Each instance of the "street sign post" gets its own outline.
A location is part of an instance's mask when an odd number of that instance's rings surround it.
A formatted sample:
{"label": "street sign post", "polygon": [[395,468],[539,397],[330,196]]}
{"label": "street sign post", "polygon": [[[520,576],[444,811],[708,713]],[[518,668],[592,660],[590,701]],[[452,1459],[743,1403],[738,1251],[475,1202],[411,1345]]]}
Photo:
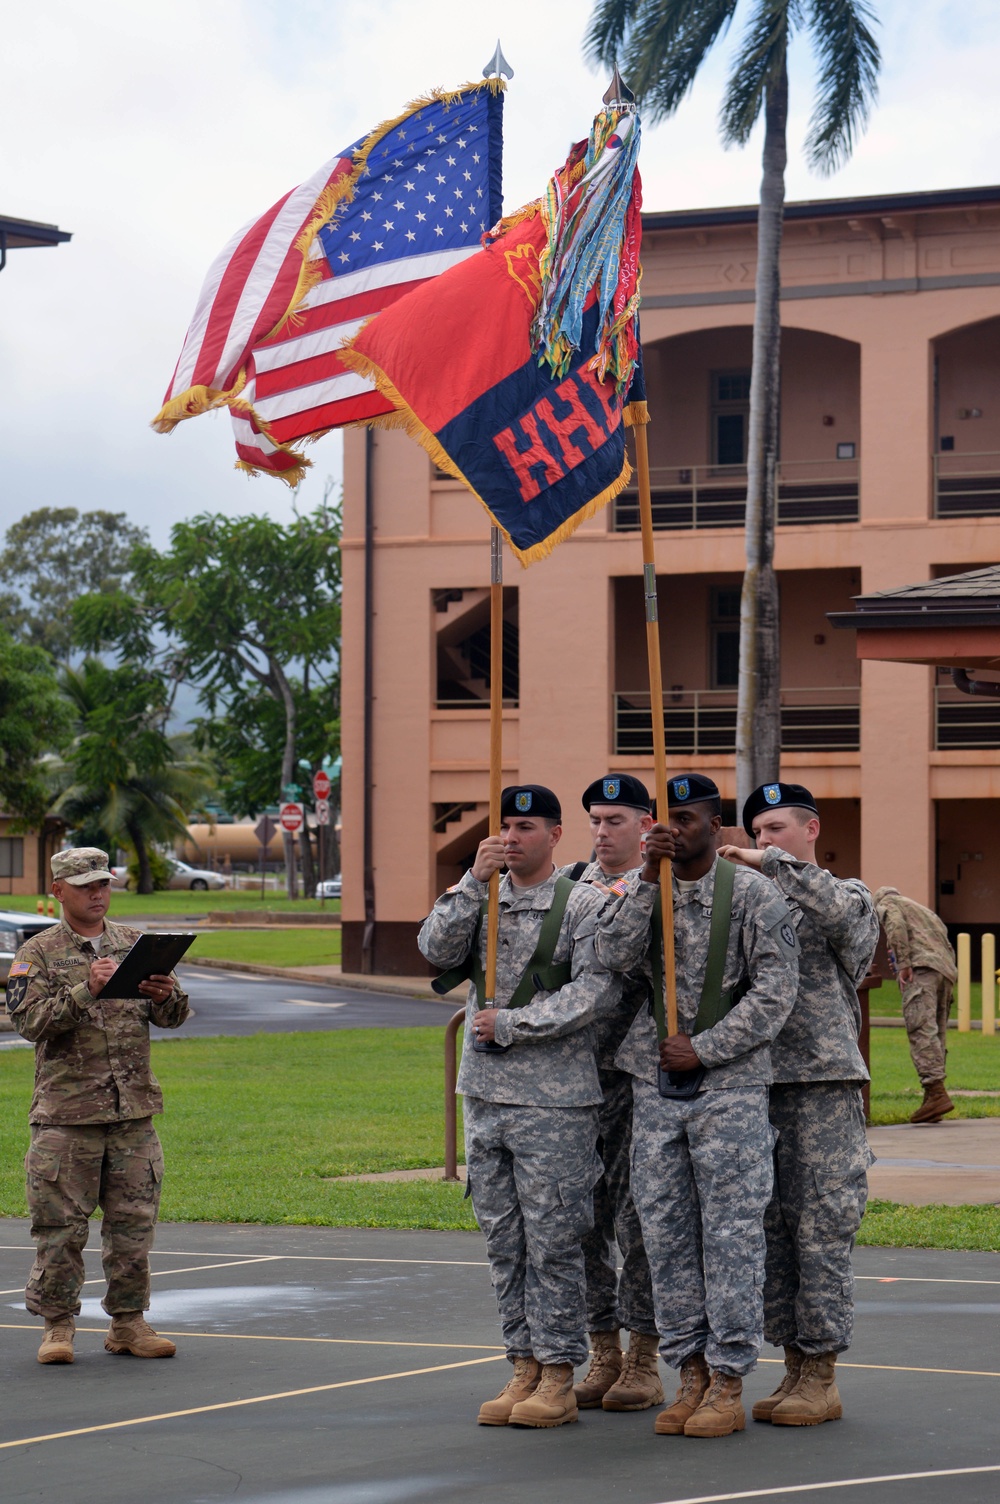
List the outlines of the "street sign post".
{"label": "street sign post", "polygon": [[265,814],[258,821],[254,831],[256,837],[261,847],[261,899],[263,900],[265,893],[266,857],[268,845],[279,827],[277,822],[270,816]]}
{"label": "street sign post", "polygon": [[316,821],[318,826],[327,826],[330,822],[330,808],[328,799],[321,797],[316,800],[315,811]]}
{"label": "street sign post", "polygon": [[289,802],[280,805],[279,820],[282,830],[294,835],[302,828],[304,817],[304,808],[302,804]]}
{"label": "street sign post", "polygon": [[328,800],[331,786],[331,781],[328,773],[321,769],[314,774],[313,781],[313,792],[317,801],[324,801]]}

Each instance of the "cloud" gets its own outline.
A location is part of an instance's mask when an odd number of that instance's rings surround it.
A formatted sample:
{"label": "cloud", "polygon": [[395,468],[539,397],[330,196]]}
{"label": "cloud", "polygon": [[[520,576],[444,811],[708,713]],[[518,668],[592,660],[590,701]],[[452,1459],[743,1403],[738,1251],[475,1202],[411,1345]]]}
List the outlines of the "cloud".
{"label": "cloud", "polygon": [[[147,428],[170,377],[204,271],[229,236],[317,166],[428,87],[477,77],[496,45],[497,7],[482,0],[391,0],[354,8],[322,0],[166,0],[154,7],[123,0],[50,0],[45,6],[19,7],[5,23],[5,82],[0,103],[0,133],[8,148],[0,194],[0,212],[57,223],[75,236],[59,249],[12,252],[0,283],[0,441],[4,470],[0,528],[34,506],[57,503],[125,510],[164,544],[171,522],[203,510],[290,512],[286,489],[270,479],[251,481],[234,471],[227,417],[199,417],[165,439]],[[792,66],[789,197],[810,197],[934,188],[993,180],[1000,128],[990,106],[998,59],[994,6],[971,0],[960,11],[926,0],[893,0],[881,6],[885,67],[880,105],[852,163],[831,181],[808,176],[799,151],[809,114],[812,67],[807,48],[797,43]],[[574,137],[585,133],[606,84],[581,61],[581,40],[589,8],[578,0],[508,0],[502,9],[503,47],[516,72],[506,106],[505,200],[509,208],[536,195]],[[647,209],[754,202],[759,184],[759,140],[744,151],[722,151],[716,119],[732,40],[724,44],[673,121],[646,131],[642,161]],[[325,475],[340,471],[340,439],[332,434],[313,449],[315,469],[303,488],[302,505],[319,500]]]}

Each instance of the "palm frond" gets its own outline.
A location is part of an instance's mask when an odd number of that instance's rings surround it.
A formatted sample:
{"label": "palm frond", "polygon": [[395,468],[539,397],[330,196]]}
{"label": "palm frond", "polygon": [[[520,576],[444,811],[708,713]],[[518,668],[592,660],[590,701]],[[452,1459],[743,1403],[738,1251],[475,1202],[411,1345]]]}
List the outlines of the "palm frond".
{"label": "palm frond", "polygon": [[721,131],[725,145],[745,145],[759,116],[768,87],[779,82],[786,60],[788,42],[793,28],[801,18],[798,0],[760,0],[745,30],[738,54],[733,64],[720,112]]}
{"label": "palm frond", "polygon": [[672,114],[693,85],[697,72],[713,45],[728,28],[739,0],[604,0],[595,11],[588,39],[588,55],[609,65],[617,60],[624,80],[635,93],[648,123],[654,123]]}
{"label": "palm frond", "polygon": [[817,99],[804,149],[811,168],[826,175],[833,172],[850,158],[857,138],[865,130],[877,95],[881,54],[872,28],[878,23],[866,0],[808,0],[812,34],[819,67]]}

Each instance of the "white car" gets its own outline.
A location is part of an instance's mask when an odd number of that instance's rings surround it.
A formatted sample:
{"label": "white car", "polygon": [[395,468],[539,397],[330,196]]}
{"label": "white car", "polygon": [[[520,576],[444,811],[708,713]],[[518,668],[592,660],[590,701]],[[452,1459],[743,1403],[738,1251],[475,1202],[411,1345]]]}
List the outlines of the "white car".
{"label": "white car", "polygon": [[341,874],[337,876],[327,879],[322,883],[317,885],[315,895],[316,899],[341,899]]}
{"label": "white car", "polygon": [[[227,887],[227,881],[222,875],[203,869],[196,869],[177,859],[168,859],[170,873],[168,884],[169,889],[196,890],[221,889]],[[115,887],[125,888],[128,878],[128,870],[126,866],[116,866],[111,868]]]}

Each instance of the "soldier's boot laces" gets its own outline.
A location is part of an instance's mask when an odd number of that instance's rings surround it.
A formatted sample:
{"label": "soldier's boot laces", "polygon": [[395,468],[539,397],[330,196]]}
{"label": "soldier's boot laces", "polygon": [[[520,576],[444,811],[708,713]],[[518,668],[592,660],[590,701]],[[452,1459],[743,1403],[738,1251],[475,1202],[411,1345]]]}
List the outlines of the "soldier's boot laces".
{"label": "soldier's boot laces", "polygon": [[624,1360],[619,1331],[603,1331],[589,1333],[591,1348],[591,1364],[583,1380],[574,1387],[578,1409],[600,1408],[603,1398],[616,1382],[621,1374]]}
{"label": "soldier's boot laces", "polygon": [[680,1435],[684,1433],[685,1424],[699,1407],[708,1389],[710,1380],[709,1371],[703,1354],[697,1353],[685,1360],[680,1369],[680,1383],[674,1403],[657,1415],[653,1432],[662,1435]]}
{"label": "soldier's boot laces", "polygon": [[684,1426],[684,1435],[702,1438],[713,1438],[726,1436],[745,1429],[745,1412],[741,1400],[742,1378],[717,1371],[712,1372],[709,1387],[700,1405]]}
{"label": "soldier's boot laces", "polygon": [[929,1124],[938,1122],[946,1114],[954,1110],[954,1104],[946,1091],[944,1079],[925,1084],[923,1101],[910,1118],[912,1124]]}
{"label": "soldier's boot laces", "polygon": [[172,1341],[157,1334],[140,1313],[135,1312],[113,1316],[104,1345],[107,1352],[118,1355],[129,1354],[142,1358],[170,1358],[176,1353],[176,1346]]}
{"label": "soldier's boot laces", "polygon": [[538,1385],[533,1394],[516,1404],[510,1414],[509,1424],[538,1428],[553,1427],[578,1421],[578,1406],[573,1390],[573,1365],[568,1363],[543,1365]]}
{"label": "soldier's boot laces", "polygon": [[835,1378],[836,1354],[831,1352],[818,1355],[806,1355],[803,1360],[798,1382],[792,1392],[771,1412],[771,1423],[777,1425],[814,1425],[841,1418],[843,1409]]}
{"label": "soldier's boot laces", "polygon": [[515,1357],[513,1375],[499,1395],[481,1406],[477,1422],[482,1425],[507,1425],[514,1405],[534,1393],[541,1374],[541,1367],[532,1356]]}
{"label": "soldier's boot laces", "polygon": [[59,1363],[71,1364],[74,1360],[74,1345],[75,1325],[74,1318],[69,1315],[45,1319],[44,1335],[36,1357],[41,1364]]}
{"label": "soldier's boot laces", "polygon": [[604,1396],[602,1403],[604,1411],[639,1411],[664,1402],[665,1397],[659,1373],[657,1351],[658,1337],[631,1331],[628,1350],[619,1378]]}
{"label": "soldier's boot laces", "polygon": [[785,1373],[777,1389],[767,1397],[759,1400],[753,1405],[752,1416],[755,1421],[770,1422],[773,1411],[794,1389],[798,1381],[804,1357],[802,1350],[793,1346],[784,1348]]}

